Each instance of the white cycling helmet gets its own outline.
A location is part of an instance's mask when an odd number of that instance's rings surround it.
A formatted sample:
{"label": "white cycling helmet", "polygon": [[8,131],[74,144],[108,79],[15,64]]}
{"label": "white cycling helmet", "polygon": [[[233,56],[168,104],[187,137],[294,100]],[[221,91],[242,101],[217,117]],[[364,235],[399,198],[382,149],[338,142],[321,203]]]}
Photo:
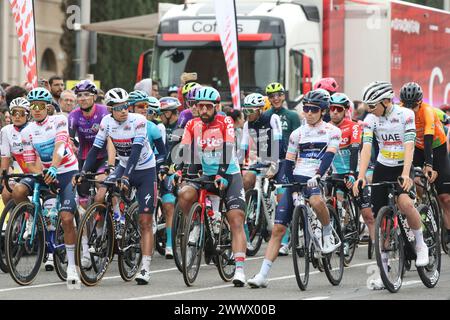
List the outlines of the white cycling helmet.
{"label": "white cycling helmet", "polygon": [[16,108],[22,108],[26,110],[28,113],[30,110],[30,104],[28,100],[22,97],[18,97],[11,101],[10,105],[9,106],[9,110],[11,111]]}
{"label": "white cycling helmet", "polygon": [[394,96],[394,92],[391,83],[383,81],[376,81],[369,84],[364,90],[363,98],[363,102],[370,105],[374,105],[380,102],[385,99],[392,99]]}
{"label": "white cycling helmet", "polygon": [[129,97],[128,92],[121,88],[114,88],[110,90],[105,94],[105,102],[107,106],[110,106],[114,104],[127,103]]}
{"label": "white cycling helmet", "polygon": [[265,99],[263,95],[259,93],[251,93],[244,98],[244,102],[243,107],[246,108],[255,108],[264,107],[266,103]]}

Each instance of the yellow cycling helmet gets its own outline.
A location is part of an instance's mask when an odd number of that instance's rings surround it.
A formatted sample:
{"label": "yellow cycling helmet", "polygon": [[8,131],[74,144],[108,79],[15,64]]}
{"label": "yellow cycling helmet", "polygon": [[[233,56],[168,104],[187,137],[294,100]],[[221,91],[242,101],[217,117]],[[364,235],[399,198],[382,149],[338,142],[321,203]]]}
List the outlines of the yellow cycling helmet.
{"label": "yellow cycling helmet", "polygon": [[196,82],[190,82],[186,84],[182,87],[182,91],[181,92],[184,97],[189,91],[195,87],[200,87],[200,84]]}
{"label": "yellow cycling helmet", "polygon": [[262,109],[263,112],[265,112],[269,110],[270,110],[271,106],[271,104],[268,97],[266,96],[264,96],[265,104],[263,108]]}
{"label": "yellow cycling helmet", "polygon": [[277,82],[273,82],[268,85],[267,86],[265,91],[266,95],[270,95],[270,94],[279,92],[284,93],[285,89],[284,89],[283,85]]}

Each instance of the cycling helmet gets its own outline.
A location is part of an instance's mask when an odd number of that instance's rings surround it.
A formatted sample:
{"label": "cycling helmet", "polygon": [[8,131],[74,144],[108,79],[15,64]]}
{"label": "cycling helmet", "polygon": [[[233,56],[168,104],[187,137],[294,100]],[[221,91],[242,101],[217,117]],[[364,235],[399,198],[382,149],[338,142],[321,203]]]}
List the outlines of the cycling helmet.
{"label": "cycling helmet", "polygon": [[189,91],[187,95],[186,96],[186,100],[195,100],[195,98],[197,91],[201,88],[203,87],[201,86],[197,86],[195,87],[194,87],[190,90]]}
{"label": "cycling helmet", "polygon": [[148,94],[145,92],[140,90],[137,90],[130,92],[128,98],[128,103],[129,105],[133,105],[139,102],[148,102],[149,98]]}
{"label": "cycling helmet", "polygon": [[114,88],[110,90],[105,94],[105,102],[107,106],[110,106],[114,104],[126,103],[128,100],[129,95],[128,94],[124,89],[120,88]]}
{"label": "cycling helmet", "polygon": [[331,78],[323,78],[316,82],[314,86],[314,90],[318,89],[322,89],[326,90],[331,93],[333,93],[337,92],[338,87],[339,87],[335,79],[330,77]]}
{"label": "cycling helmet", "polygon": [[450,104],[444,104],[440,106],[440,109],[445,112],[448,111],[450,111]]}
{"label": "cycling helmet", "polygon": [[251,93],[245,97],[243,105],[244,108],[257,108],[264,107],[266,103],[265,99],[263,95],[259,93]]}
{"label": "cycling helmet", "polygon": [[285,90],[282,84],[275,82],[268,84],[265,90],[266,95],[270,95],[270,94],[279,92],[284,93],[285,91]]}
{"label": "cycling helmet", "polygon": [[404,106],[408,108],[414,108],[418,102],[421,102],[423,98],[423,93],[422,89],[419,84],[418,84],[414,82],[410,82],[403,85],[400,91],[400,99]]}
{"label": "cycling helmet", "polygon": [[159,100],[160,104],[160,110],[161,112],[168,111],[173,111],[178,109],[181,105],[180,101],[176,98],[172,97],[164,97]]}
{"label": "cycling helmet", "polygon": [[11,111],[16,108],[22,108],[29,112],[30,108],[30,104],[28,100],[22,97],[19,97],[12,100],[9,106],[9,110]]}
{"label": "cycling helmet", "polygon": [[328,109],[330,104],[330,95],[326,90],[322,89],[318,89],[310,91],[303,97],[303,104],[312,104],[318,106],[323,110]]}
{"label": "cycling helmet", "polygon": [[170,86],[168,90],[168,94],[175,93],[179,92],[178,91],[178,87],[175,85],[171,86]]}
{"label": "cycling helmet", "polygon": [[350,107],[351,103],[351,102],[348,97],[348,96],[343,93],[334,93],[330,98],[330,105],[339,105],[344,107],[347,109]]}
{"label": "cycling helmet", "polygon": [[221,99],[219,92],[215,89],[211,87],[203,87],[196,91],[195,100],[198,101],[209,101],[217,103],[220,103]]}
{"label": "cycling helmet", "polygon": [[391,83],[383,81],[377,81],[370,83],[364,90],[363,99],[363,103],[371,105],[379,103],[385,99],[392,99],[394,96],[394,92]]}
{"label": "cycling helmet", "polygon": [[39,87],[30,91],[27,96],[27,100],[31,102],[32,101],[43,101],[48,103],[49,105],[53,100],[53,98],[51,94],[47,89],[40,87]]}
{"label": "cycling helmet", "polygon": [[161,105],[160,101],[157,98],[153,97],[148,97],[147,103],[148,102],[149,104],[148,111],[151,110],[155,113],[158,114],[160,113]]}
{"label": "cycling helmet", "polygon": [[77,94],[80,92],[89,92],[95,94],[99,93],[98,92],[95,84],[89,80],[82,80],[76,85],[74,89],[74,93]]}
{"label": "cycling helmet", "polygon": [[181,92],[184,97],[189,91],[195,87],[199,87],[201,85],[196,82],[190,82],[186,84],[182,87],[182,91]]}

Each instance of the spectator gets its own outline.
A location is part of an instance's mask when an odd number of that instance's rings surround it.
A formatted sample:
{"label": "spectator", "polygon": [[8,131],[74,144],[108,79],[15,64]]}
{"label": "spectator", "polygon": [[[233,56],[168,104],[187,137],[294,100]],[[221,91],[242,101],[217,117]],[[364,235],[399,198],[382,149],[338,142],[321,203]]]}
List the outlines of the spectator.
{"label": "spectator", "polygon": [[5,90],[11,86],[9,83],[3,82],[1,84],[0,82],[0,87],[1,87]]}
{"label": "spectator", "polygon": [[154,80],[156,81],[153,81],[152,86],[152,91],[151,96],[156,97],[154,98],[160,99],[161,97],[161,95],[159,93],[159,85],[158,81]]}
{"label": "spectator", "polygon": [[27,94],[27,90],[22,87],[18,86],[10,86],[6,91],[6,105],[7,103],[8,107],[12,100],[16,99],[14,98],[22,97],[26,98]]}
{"label": "spectator", "polygon": [[168,96],[176,98],[178,97],[178,89],[179,89],[175,84],[171,86],[170,86],[168,90]]}
{"label": "spectator", "polygon": [[243,114],[240,110],[234,109],[233,109],[230,107],[224,107],[224,112],[225,112],[227,116],[229,116],[233,119],[234,123],[234,128],[237,129],[242,129],[244,125],[245,121]]}
{"label": "spectator", "polygon": [[354,106],[354,110],[352,118],[353,121],[364,120],[364,119],[367,114],[367,108],[365,104],[362,101],[356,100],[353,101]]}
{"label": "spectator", "polygon": [[62,113],[67,116],[75,107],[76,103],[76,95],[70,90],[65,90],[60,94],[59,104]]}
{"label": "spectator", "polygon": [[152,79],[148,78],[146,78],[135,84],[137,85],[134,86],[134,90],[140,90],[145,92],[150,96],[152,96],[153,87],[152,84]]}
{"label": "spectator", "polygon": [[7,110],[8,108],[7,104],[6,103],[6,93],[3,87],[1,85],[0,87],[0,112],[3,112]]}
{"label": "spectator", "polygon": [[59,101],[61,94],[64,91],[65,87],[64,82],[62,78],[58,76],[52,76],[49,80],[50,91],[53,97],[53,99],[55,102]]}
{"label": "spectator", "polygon": [[100,104],[105,105],[104,99],[105,94],[103,90],[99,89],[97,89],[97,96],[95,102],[96,104]]}
{"label": "spectator", "polygon": [[10,124],[11,124],[12,120],[11,122],[11,115],[9,111],[6,111],[4,114],[4,126],[6,126]]}

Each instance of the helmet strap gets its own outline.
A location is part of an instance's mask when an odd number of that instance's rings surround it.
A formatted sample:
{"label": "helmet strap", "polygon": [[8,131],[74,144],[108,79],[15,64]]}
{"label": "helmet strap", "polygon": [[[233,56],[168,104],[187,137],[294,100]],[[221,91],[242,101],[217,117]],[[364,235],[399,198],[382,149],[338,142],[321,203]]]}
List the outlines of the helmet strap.
{"label": "helmet strap", "polygon": [[386,114],[387,108],[388,107],[384,105],[383,101],[380,102],[384,109],[382,116],[384,117]]}

